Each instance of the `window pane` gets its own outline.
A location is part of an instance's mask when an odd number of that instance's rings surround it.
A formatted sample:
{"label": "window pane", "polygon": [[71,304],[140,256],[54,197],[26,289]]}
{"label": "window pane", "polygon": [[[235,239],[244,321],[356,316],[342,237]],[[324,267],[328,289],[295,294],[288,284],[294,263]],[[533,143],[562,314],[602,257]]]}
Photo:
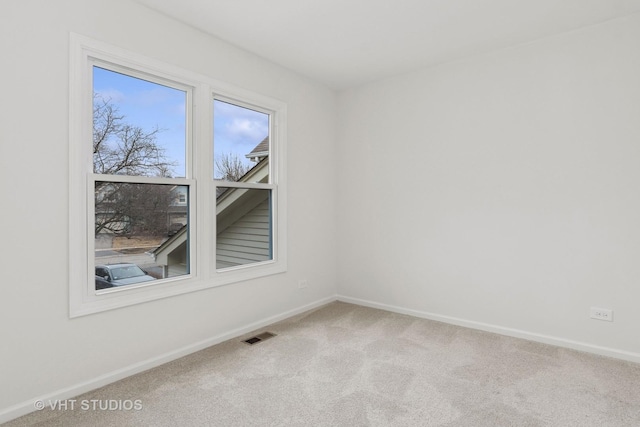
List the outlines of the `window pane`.
{"label": "window pane", "polygon": [[[189,274],[188,186],[181,186],[158,184],[140,184],[96,181],[95,186],[95,256],[96,276],[100,276],[105,282],[96,277],[96,289],[134,284],[152,280]],[[137,267],[147,272],[141,274]]]}
{"label": "window pane", "polygon": [[93,66],[93,151],[94,173],[104,174],[164,177],[186,177],[186,93],[187,92]]}
{"label": "window pane", "polygon": [[238,182],[268,182],[268,164],[270,147],[269,138],[269,115],[264,113],[214,99],[214,179]]}
{"label": "window pane", "polygon": [[272,250],[272,238],[271,190],[230,188],[218,187],[216,226],[216,265],[217,269],[265,261],[273,259]]}

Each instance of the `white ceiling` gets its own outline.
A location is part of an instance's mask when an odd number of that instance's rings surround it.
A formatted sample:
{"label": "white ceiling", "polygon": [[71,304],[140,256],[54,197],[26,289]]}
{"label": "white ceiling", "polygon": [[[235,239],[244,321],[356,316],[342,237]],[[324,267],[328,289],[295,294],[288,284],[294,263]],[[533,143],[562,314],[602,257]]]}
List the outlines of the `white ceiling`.
{"label": "white ceiling", "polygon": [[143,4],[283,66],[321,82],[334,89],[342,89],[451,60],[527,42],[594,24],[640,11],[640,0],[270,0],[136,0]]}

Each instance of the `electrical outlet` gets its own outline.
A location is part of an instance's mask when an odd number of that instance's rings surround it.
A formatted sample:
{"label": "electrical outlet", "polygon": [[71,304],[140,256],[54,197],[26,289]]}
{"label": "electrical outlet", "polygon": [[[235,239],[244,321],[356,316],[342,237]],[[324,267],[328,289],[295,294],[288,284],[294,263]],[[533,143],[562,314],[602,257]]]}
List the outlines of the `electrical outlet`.
{"label": "electrical outlet", "polygon": [[590,312],[590,317],[594,319],[607,321],[612,322],[613,320],[613,314],[611,309],[607,309],[595,307],[591,307]]}
{"label": "electrical outlet", "polygon": [[300,289],[307,288],[309,283],[310,282],[306,279],[302,279],[304,280],[299,280],[298,284],[298,288]]}

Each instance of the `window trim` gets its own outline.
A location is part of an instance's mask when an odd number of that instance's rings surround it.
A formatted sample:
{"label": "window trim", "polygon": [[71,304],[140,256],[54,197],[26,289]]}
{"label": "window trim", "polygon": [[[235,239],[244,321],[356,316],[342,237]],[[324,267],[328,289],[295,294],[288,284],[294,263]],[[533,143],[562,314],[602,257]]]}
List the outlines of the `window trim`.
{"label": "window trim", "polygon": [[[69,314],[72,318],[252,279],[285,272],[287,268],[286,195],[286,136],[287,108],[285,103],[217,80],[80,35],[70,33],[69,168]],[[92,290],[94,273],[89,266],[94,264],[89,255],[93,249],[93,223],[89,219],[93,213],[93,184],[96,180],[120,181],[116,176],[94,174],[90,148],[92,112],[92,83],[89,71],[94,63],[99,66],[109,65],[108,69],[119,70],[132,77],[153,76],[155,81],[175,83],[179,87],[189,87],[191,96],[187,96],[193,114],[187,119],[192,131],[187,136],[192,142],[186,146],[185,178],[141,178],[140,182],[188,185],[191,269],[188,275],[164,279],[159,283],[134,285],[97,291]],[[273,153],[269,164],[272,190],[273,252],[273,260],[220,270],[215,269],[215,223],[216,219],[215,184],[213,177],[213,97],[218,97],[248,105],[271,114],[270,135]],[[122,181],[133,182],[140,178],[127,176]]]}

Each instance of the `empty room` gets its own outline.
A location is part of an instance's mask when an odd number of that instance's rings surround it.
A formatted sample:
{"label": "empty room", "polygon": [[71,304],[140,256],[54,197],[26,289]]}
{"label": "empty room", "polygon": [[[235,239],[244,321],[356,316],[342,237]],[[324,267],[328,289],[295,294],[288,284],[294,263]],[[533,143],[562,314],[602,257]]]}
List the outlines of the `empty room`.
{"label": "empty room", "polygon": [[4,94],[0,103],[3,245],[0,269],[0,422],[12,426],[154,425],[281,426],[640,426],[640,0],[349,0],[345,1],[95,0],[7,0],[0,2],[0,48]]}

